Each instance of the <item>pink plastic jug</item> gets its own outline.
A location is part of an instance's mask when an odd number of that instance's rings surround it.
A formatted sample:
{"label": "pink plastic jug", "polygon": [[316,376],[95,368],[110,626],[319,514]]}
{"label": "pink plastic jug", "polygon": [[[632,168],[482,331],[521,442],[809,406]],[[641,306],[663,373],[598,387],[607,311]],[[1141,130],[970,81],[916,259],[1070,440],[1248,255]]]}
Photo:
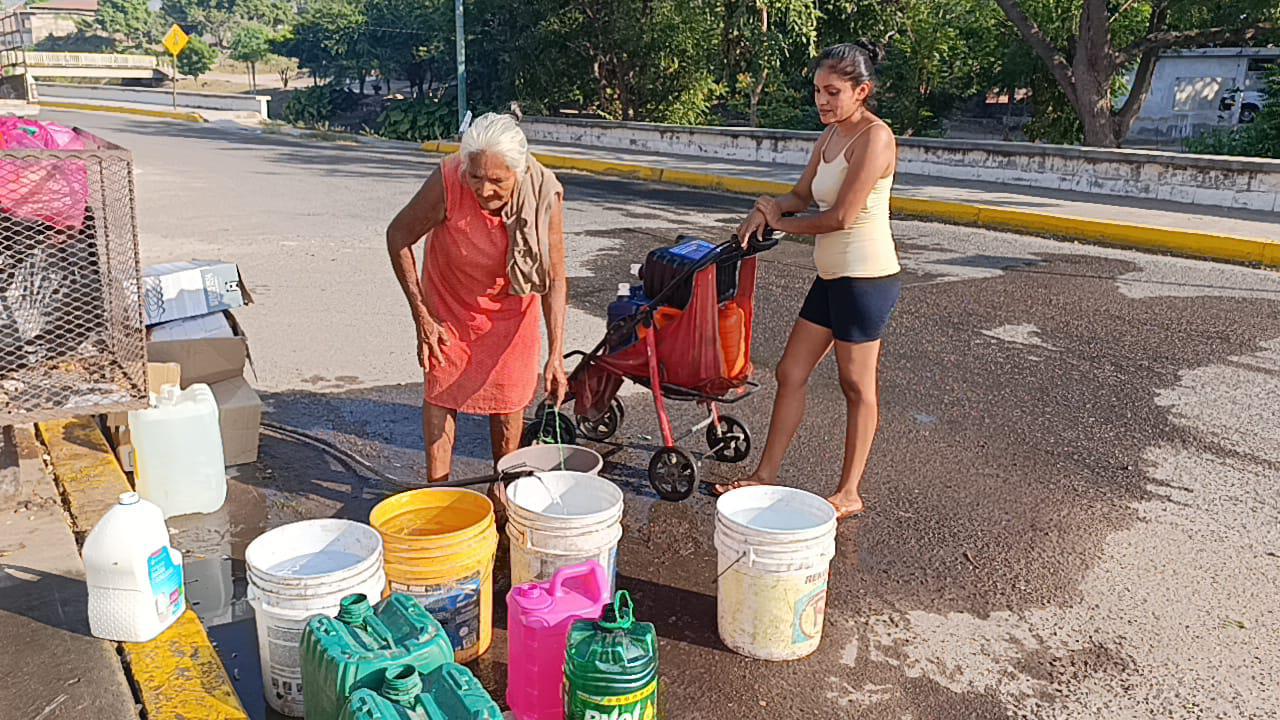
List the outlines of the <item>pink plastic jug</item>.
{"label": "pink plastic jug", "polygon": [[607,572],[598,561],[589,561],[583,564],[560,568],[549,582],[525,584],[512,589],[508,595],[508,679],[507,702],[517,720],[562,720],[565,711],[562,691],[567,635],[574,620],[599,620],[609,600],[610,581]]}

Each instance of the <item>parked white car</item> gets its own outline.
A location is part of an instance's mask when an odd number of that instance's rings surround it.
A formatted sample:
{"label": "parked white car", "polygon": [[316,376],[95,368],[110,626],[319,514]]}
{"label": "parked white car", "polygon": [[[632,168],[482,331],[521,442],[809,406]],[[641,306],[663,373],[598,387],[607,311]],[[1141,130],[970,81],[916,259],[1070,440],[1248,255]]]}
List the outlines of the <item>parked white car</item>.
{"label": "parked white car", "polygon": [[1221,97],[1219,107],[1219,112],[1232,112],[1237,102],[1241,103],[1238,123],[1245,124],[1253,122],[1263,106],[1267,103],[1268,99],[1265,89],[1249,90],[1242,91],[1238,88],[1234,88],[1225,92]]}

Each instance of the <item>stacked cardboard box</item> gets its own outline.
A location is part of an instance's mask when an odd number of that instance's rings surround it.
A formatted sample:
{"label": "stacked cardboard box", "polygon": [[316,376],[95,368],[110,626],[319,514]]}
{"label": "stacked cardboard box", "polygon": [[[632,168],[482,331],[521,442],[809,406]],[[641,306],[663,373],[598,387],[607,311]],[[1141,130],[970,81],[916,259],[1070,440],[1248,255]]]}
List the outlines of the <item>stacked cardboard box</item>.
{"label": "stacked cardboard box", "polygon": [[[225,462],[228,466],[254,462],[257,458],[263,403],[244,375],[251,360],[246,336],[230,310],[252,303],[234,264],[193,262],[161,265],[148,268],[143,272],[148,330],[149,388],[156,393],[163,384],[175,383],[185,388],[198,383],[208,384],[218,402]],[[122,465],[127,471],[133,468],[132,448],[129,443],[126,414],[114,414],[107,417]]]}

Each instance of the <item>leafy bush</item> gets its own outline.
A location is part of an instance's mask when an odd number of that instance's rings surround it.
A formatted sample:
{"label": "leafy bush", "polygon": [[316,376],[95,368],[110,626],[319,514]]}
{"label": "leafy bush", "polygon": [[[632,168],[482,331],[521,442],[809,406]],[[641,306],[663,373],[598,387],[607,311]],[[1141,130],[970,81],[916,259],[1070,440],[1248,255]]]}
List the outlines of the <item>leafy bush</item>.
{"label": "leafy bush", "polygon": [[440,103],[430,100],[402,100],[393,102],[380,117],[378,121],[381,136],[392,139],[418,142],[445,138],[454,134],[455,112],[453,106]]}
{"label": "leafy bush", "polygon": [[283,112],[283,119],[290,124],[306,126],[319,126],[327,123],[339,114],[353,110],[360,101],[356,94],[328,85],[320,85],[299,90],[287,102]]}

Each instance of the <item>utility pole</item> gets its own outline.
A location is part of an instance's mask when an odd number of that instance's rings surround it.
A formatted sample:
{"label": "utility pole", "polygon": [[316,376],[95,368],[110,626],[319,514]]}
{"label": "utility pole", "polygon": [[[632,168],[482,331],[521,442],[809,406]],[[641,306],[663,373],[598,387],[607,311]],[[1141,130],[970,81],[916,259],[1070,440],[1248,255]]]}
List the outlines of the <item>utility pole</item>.
{"label": "utility pole", "polygon": [[457,66],[456,71],[457,83],[458,118],[459,128],[464,123],[467,112],[466,79],[466,56],[464,26],[464,15],[463,0],[455,0],[456,57]]}

